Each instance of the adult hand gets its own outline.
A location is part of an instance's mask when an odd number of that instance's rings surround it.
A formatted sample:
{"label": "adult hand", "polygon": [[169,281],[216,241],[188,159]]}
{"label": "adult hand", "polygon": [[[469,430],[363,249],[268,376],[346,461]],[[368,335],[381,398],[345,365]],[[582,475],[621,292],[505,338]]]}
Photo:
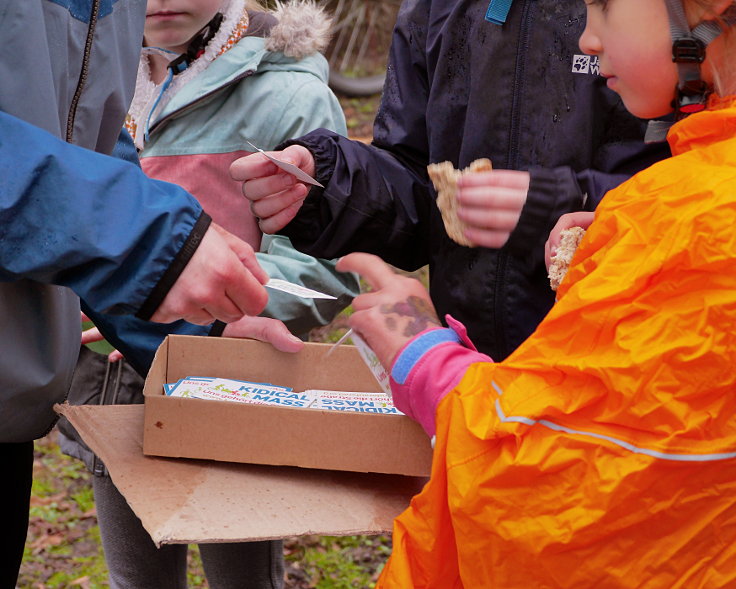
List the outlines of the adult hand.
{"label": "adult hand", "polygon": [[339,260],[336,266],[337,270],[345,272],[358,272],[367,282],[373,290],[355,298],[352,303],[354,311],[349,320],[350,325],[368,344],[386,369],[390,370],[396,356],[403,346],[421,332],[430,327],[442,327],[425,287],[418,280],[397,274],[377,256],[363,253],[352,253]]}
{"label": "adult hand", "polygon": [[304,342],[289,332],[285,324],[280,320],[264,317],[253,317],[247,316],[236,322],[228,324],[225,328],[222,335],[227,337],[250,338],[269,343],[277,349],[284,352],[295,353],[304,348]]}
{"label": "adult hand", "polygon": [[[230,173],[233,179],[244,182],[242,189],[244,196],[249,200],[252,213],[259,221],[259,226],[264,233],[275,233],[289,223],[296,215],[308,193],[309,187],[278,167],[261,153],[255,153],[236,160],[230,165]],[[307,148],[297,145],[291,145],[282,151],[268,152],[272,157],[294,165],[313,177],[315,169],[314,157]]]}
{"label": "adult hand", "polygon": [[580,211],[581,212],[569,213],[561,216],[551,231],[548,239],[545,244],[545,261],[547,269],[549,270],[552,256],[554,256],[560,243],[560,235],[561,231],[577,226],[587,230],[594,220],[594,213],[590,212]]}
{"label": "adult hand", "polygon": [[181,319],[200,325],[212,323],[216,319],[228,323],[240,320],[245,314],[256,315],[265,307],[268,297],[264,287],[268,277],[258,263],[253,250],[249,245],[218,226],[212,223],[192,257],[152,317],[150,321],[166,323]]}
{"label": "adult hand", "polygon": [[475,245],[491,248],[499,248],[503,246],[518,223],[522,209],[526,201],[530,183],[530,172],[509,170],[494,170],[464,175],[459,181],[456,195],[458,203],[458,218],[467,224],[465,235]]}

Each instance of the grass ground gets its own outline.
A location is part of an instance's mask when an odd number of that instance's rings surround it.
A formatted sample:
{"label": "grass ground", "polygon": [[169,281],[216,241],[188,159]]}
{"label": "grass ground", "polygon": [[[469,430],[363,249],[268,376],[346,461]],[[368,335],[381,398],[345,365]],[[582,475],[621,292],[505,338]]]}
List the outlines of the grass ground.
{"label": "grass ground", "polygon": [[[18,585],[19,589],[62,589],[66,588],[97,589],[108,588],[107,572],[101,546],[90,476],[81,463],[62,454],[56,442],[56,432],[52,431],[50,435],[36,442],[29,531]],[[286,577],[285,584],[288,589],[365,589],[373,586],[391,550],[391,541],[389,536],[359,536],[337,537],[307,536],[285,538]],[[341,98],[351,136],[365,140],[370,139],[378,96],[365,99]],[[346,329],[347,311],[326,327],[312,332],[313,341],[335,341]],[[207,589],[207,585],[197,550],[192,548],[188,570],[190,588]]]}

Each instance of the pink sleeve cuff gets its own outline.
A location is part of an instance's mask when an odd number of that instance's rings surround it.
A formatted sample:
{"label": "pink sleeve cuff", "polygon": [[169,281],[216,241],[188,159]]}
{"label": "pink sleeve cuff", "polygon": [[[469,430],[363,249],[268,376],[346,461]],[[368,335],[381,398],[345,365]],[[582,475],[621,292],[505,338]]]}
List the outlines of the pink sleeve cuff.
{"label": "pink sleeve cuff", "polygon": [[397,408],[420,423],[429,435],[433,436],[435,432],[435,411],[441,399],[459,383],[470,365],[479,362],[492,362],[491,358],[478,352],[468,337],[465,327],[447,314],[446,318],[449,328],[431,328],[422,332],[404,346],[397,356],[391,371],[391,385],[394,402]]}

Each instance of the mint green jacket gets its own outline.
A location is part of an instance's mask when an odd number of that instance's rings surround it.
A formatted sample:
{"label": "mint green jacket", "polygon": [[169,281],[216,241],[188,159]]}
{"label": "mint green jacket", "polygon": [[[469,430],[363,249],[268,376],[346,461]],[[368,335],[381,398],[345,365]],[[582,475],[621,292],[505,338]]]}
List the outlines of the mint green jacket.
{"label": "mint green jacket", "polygon": [[[217,56],[217,38],[210,42],[203,56],[194,61],[180,77],[190,76],[177,86],[175,81],[163,94],[164,108],[151,108],[161,93],[161,88],[152,89],[145,54],[141,60],[136,89],[127,124],[140,150],[141,165],[149,176],[177,183],[196,196],[213,220],[261,251],[259,261],[270,276],[301,284],[337,297],[334,301],[302,299],[275,291],[269,291],[269,303],[263,314],[283,320],[294,334],[303,335],[312,328],[328,323],[360,291],[356,276],[335,272],[334,261],[318,259],[296,252],[286,236],[262,236],[239,185],[229,177],[228,168],[233,161],[254,151],[249,142],[265,150],[318,128],[326,128],[341,134],[347,133],[343,111],[337,99],[327,85],[328,63],[319,50],[325,43],[317,31],[306,31],[288,24],[300,20],[298,11],[306,9],[299,3],[282,7],[288,17],[279,22],[269,13],[251,13],[246,35],[228,50]],[[227,21],[221,26],[227,31]]]}

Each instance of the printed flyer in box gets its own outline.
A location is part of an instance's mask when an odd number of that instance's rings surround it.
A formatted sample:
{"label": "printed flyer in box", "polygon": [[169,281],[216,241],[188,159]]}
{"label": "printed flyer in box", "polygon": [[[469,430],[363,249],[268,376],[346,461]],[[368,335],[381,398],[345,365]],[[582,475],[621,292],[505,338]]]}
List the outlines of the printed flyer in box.
{"label": "printed flyer in box", "polygon": [[194,398],[256,404],[265,404],[335,411],[361,412],[403,415],[394,405],[389,394],[353,391],[309,390],[298,392],[289,388],[271,384],[221,378],[189,376],[181,379],[177,382],[164,384],[165,395],[176,397]]}

